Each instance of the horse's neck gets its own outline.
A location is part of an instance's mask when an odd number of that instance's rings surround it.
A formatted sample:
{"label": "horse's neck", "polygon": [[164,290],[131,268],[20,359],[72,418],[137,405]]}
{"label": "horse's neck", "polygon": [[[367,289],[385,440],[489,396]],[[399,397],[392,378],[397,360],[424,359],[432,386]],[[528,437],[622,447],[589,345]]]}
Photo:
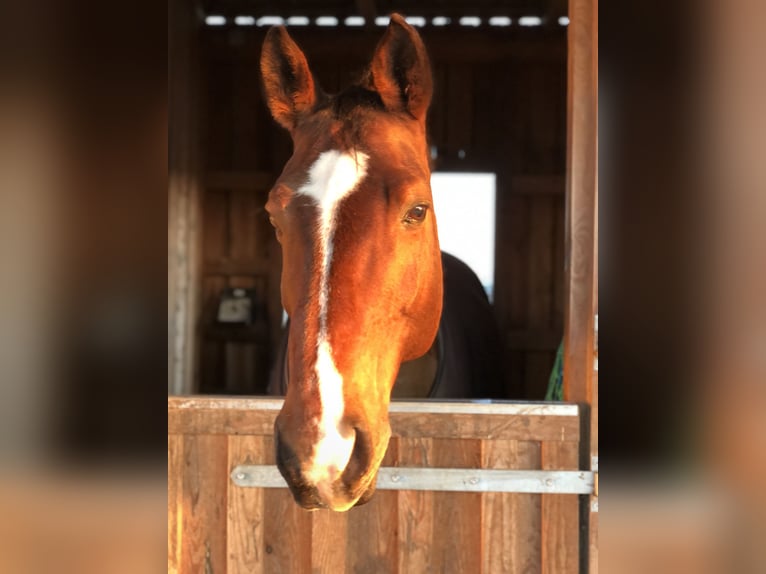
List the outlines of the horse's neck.
{"label": "horse's neck", "polygon": [[393,388],[392,395],[393,398],[423,398],[428,397],[434,384],[436,375],[438,368],[438,355],[436,342],[429,351],[420,358],[402,363]]}

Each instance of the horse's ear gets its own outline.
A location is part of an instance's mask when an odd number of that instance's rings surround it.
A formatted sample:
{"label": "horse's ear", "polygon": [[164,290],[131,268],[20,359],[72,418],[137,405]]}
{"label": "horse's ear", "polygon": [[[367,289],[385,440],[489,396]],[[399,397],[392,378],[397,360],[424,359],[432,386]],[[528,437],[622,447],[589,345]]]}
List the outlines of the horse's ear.
{"label": "horse's ear", "polygon": [[432,73],[428,56],[424,45],[417,31],[398,14],[392,14],[388,27],[375,52],[370,68],[372,86],[380,95],[386,108],[390,110],[406,110],[418,120],[425,121],[427,110],[431,100],[433,89]]}
{"label": "horse's ear", "polygon": [[318,90],[304,54],[290,36],[283,26],[276,26],[269,30],[264,41],[261,56],[261,71],[268,105],[274,119],[291,132],[301,116],[313,110],[318,100]]}

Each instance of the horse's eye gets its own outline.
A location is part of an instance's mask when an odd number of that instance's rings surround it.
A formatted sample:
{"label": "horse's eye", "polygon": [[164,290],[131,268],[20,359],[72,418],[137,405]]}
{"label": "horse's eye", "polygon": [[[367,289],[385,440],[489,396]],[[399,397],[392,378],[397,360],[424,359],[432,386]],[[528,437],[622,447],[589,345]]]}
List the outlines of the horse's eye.
{"label": "horse's eye", "polygon": [[414,224],[422,222],[425,218],[428,210],[428,205],[420,204],[410,209],[407,214],[405,218],[406,223]]}

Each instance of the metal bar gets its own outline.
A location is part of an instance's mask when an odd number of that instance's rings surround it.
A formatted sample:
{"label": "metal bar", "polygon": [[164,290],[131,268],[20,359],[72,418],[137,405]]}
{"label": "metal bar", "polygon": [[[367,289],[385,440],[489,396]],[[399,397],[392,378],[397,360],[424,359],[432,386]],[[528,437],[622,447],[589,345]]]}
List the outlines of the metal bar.
{"label": "metal bar", "polygon": [[[400,467],[384,467],[379,470],[377,481],[377,488],[383,490],[416,490],[439,491],[528,493],[563,494],[592,494],[594,486],[593,472],[585,471],[500,470],[493,469],[416,468]],[[273,488],[282,488],[287,486],[275,465],[241,465],[234,468],[231,474],[232,481],[239,487]]]}

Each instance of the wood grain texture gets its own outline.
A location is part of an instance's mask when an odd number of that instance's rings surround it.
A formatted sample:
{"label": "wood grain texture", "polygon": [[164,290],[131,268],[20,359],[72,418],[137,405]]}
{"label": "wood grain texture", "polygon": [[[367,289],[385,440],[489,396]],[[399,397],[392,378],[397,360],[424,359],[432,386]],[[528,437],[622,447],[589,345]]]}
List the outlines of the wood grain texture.
{"label": "wood grain texture", "polygon": [[327,510],[318,510],[311,513],[311,574],[334,574],[346,571],[346,542],[355,534],[348,530],[349,514],[343,513],[337,513]]}
{"label": "wood grain texture", "polygon": [[[455,414],[447,416],[422,412],[408,413],[391,413],[390,417],[393,435],[408,438],[448,438],[526,440],[578,440],[580,431],[578,416],[526,416]],[[273,431],[273,423],[278,411],[270,410],[201,408],[197,409],[171,409],[168,413],[168,432],[191,434],[245,434],[270,435]]]}
{"label": "wood grain texture", "polygon": [[[489,574],[497,572],[512,573],[524,573],[541,572],[541,517],[540,494],[526,494],[488,493],[483,496],[484,533],[485,537],[482,547],[482,572]],[[502,441],[486,441],[482,455],[482,467],[487,468],[516,469],[535,470],[540,468],[540,442]]]}
{"label": "wood grain texture", "polygon": [[[228,483],[227,541],[227,573],[232,574],[264,574],[264,521],[264,503],[265,489],[255,488],[239,488],[230,479]],[[241,464],[258,464],[263,462],[265,442],[263,437],[253,436],[228,436],[228,471]]]}
{"label": "wood grain texture", "polygon": [[[431,561],[431,540],[434,527],[434,492],[400,491],[398,495],[399,516],[398,529],[400,537],[399,573],[420,572],[427,574],[434,572]],[[399,461],[402,466],[429,467],[433,465],[432,439],[419,438],[398,438]]]}
{"label": "wood grain texture", "polygon": [[[578,496],[554,495],[404,491],[378,491],[370,503],[342,515],[326,511],[306,512],[297,506],[286,488],[239,488],[228,478],[232,468],[239,464],[274,465],[274,447],[271,427],[281,402],[275,399],[169,398],[169,429],[199,431],[185,436],[169,432],[168,465],[171,480],[168,488],[168,560],[170,572],[419,572],[574,572],[578,562]],[[388,466],[443,468],[484,468],[522,470],[549,469],[577,470],[578,439],[561,441],[561,435],[543,440],[539,436],[528,440],[444,438],[426,438],[427,429],[456,429],[453,423],[440,424],[436,419],[450,420],[460,415],[483,419],[502,415],[397,412],[397,416],[421,416],[426,428],[416,437],[393,436],[383,463]],[[505,423],[514,420],[546,419],[545,416],[504,415]],[[563,405],[524,405],[524,409],[573,409]],[[397,407],[404,410],[422,407],[413,403],[403,403]],[[579,426],[579,416],[552,417],[572,420]],[[491,405],[491,407],[521,409],[518,405]],[[450,403],[434,403],[430,408],[449,407]],[[471,408],[490,408],[481,404]]]}
{"label": "wood grain texture", "polygon": [[591,382],[593,349],[595,263],[597,246],[595,233],[596,217],[597,161],[597,111],[598,72],[597,27],[597,0],[573,0],[570,4],[568,94],[567,218],[566,247],[568,258],[566,289],[564,379],[564,395],[566,400],[589,403],[591,399]]}
{"label": "wood grain texture", "polygon": [[312,547],[312,513],[298,507],[288,489],[266,489],[264,496],[264,572],[278,574],[307,574],[311,572]]}
{"label": "wood grain texture", "polygon": [[[434,572],[451,573],[479,572],[481,567],[482,523],[482,494],[474,493],[453,493],[435,492],[433,496],[434,515],[433,532],[431,544],[431,564]],[[434,467],[469,468],[478,468],[481,464],[482,441],[461,439],[456,440],[433,439],[433,463]]]}
{"label": "wood grain texture", "polygon": [[183,508],[182,499],[182,483],[177,478],[182,476],[183,466],[183,435],[169,434],[168,439],[168,560],[168,574],[176,574],[180,572],[180,555],[183,542],[180,536],[184,517],[182,512]]}
{"label": "wood grain texture", "polygon": [[[401,538],[399,526],[399,516],[398,493],[389,491],[377,491],[372,500],[364,506],[354,508],[347,514],[348,522],[348,537],[345,545],[346,555],[346,572],[398,573]],[[399,439],[391,438],[382,465],[399,466]]]}
{"label": "wood grain texture", "polygon": [[[579,500],[577,495],[541,494],[542,544],[542,574],[577,574],[579,567]],[[579,444],[574,442],[543,442],[541,448],[542,468],[547,470],[562,469],[577,469],[579,458]]]}
{"label": "wood grain texture", "polygon": [[184,573],[209,572],[226,572],[227,556],[227,496],[228,472],[227,437],[210,435],[188,435],[183,437],[183,463],[181,479],[182,483],[183,509],[182,544],[180,572]]}

